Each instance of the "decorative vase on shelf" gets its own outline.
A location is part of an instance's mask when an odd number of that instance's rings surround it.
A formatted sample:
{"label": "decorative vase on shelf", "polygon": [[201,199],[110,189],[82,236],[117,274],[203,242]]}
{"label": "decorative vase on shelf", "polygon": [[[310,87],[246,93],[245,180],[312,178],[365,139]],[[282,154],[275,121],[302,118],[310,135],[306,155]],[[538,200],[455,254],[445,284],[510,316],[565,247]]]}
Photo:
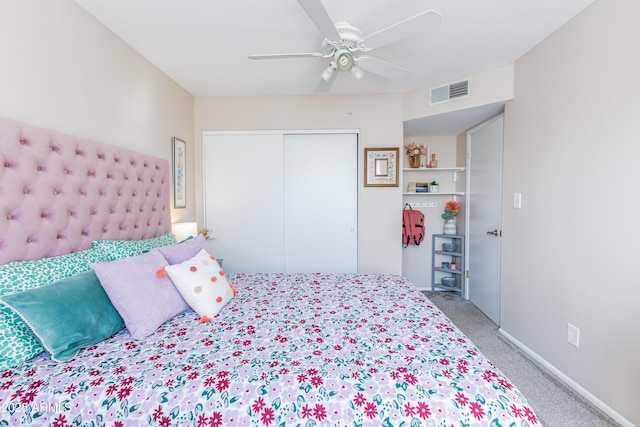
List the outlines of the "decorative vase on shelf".
{"label": "decorative vase on shelf", "polygon": [[432,154],[431,157],[431,159],[428,166],[430,168],[437,168],[438,166],[438,162],[436,158],[436,154]]}
{"label": "decorative vase on shelf", "polygon": [[419,168],[420,166],[420,156],[409,156],[409,163],[411,168]]}
{"label": "decorative vase on shelf", "polygon": [[457,234],[455,219],[450,219],[452,220],[445,220],[443,232],[443,234],[448,235],[453,235]]}

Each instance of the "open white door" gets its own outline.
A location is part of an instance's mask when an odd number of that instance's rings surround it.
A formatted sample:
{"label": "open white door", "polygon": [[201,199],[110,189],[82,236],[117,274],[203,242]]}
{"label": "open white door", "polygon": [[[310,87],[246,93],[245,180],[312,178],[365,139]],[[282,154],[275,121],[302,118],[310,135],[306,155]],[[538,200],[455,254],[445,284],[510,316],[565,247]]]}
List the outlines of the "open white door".
{"label": "open white door", "polygon": [[468,266],[469,274],[467,295],[476,306],[496,324],[500,325],[500,261],[502,177],[503,128],[504,117],[500,115],[474,128],[467,132],[467,176],[469,223],[467,231],[468,247]]}

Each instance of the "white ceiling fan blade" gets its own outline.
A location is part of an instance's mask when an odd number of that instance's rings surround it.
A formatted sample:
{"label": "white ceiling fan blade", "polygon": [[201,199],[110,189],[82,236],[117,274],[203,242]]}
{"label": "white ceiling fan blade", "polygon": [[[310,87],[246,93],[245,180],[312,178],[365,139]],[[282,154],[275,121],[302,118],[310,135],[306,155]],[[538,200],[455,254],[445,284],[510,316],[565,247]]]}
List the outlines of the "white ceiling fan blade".
{"label": "white ceiling fan blade", "polygon": [[340,40],[340,36],[334,24],[324,6],[320,0],[298,0],[298,2],[324,38],[330,41],[336,41]]}
{"label": "white ceiling fan blade", "polygon": [[279,59],[294,58],[317,57],[325,57],[324,53],[285,53],[281,54],[265,54],[249,55],[248,58],[251,59]]}
{"label": "white ceiling fan blade", "polygon": [[317,94],[318,93],[325,93],[329,91],[336,79],[339,73],[340,72],[334,72],[331,76],[328,81],[321,79],[316,89]]}
{"label": "white ceiling fan blade", "polygon": [[422,13],[406,19],[370,34],[364,37],[364,44],[367,48],[371,49],[393,43],[397,41],[417,35],[428,29],[438,27],[441,23],[442,16],[436,10],[429,10]]}
{"label": "white ceiling fan blade", "polygon": [[361,57],[357,59],[360,67],[370,72],[391,80],[402,80],[406,79],[411,75],[410,71],[400,67],[375,58],[367,57]]}

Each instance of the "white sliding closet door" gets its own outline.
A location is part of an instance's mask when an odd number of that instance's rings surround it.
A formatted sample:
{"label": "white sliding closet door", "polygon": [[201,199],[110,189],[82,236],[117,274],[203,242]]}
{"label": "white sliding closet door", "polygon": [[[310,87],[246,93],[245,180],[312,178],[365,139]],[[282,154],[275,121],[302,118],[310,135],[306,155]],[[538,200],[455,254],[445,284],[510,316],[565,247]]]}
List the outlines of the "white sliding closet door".
{"label": "white sliding closet door", "polygon": [[209,242],[215,255],[224,259],[223,265],[226,270],[240,272],[284,272],[284,228],[282,209],[284,197],[282,160],[283,156],[282,134],[277,134],[216,134],[203,137],[204,171],[204,180],[205,226],[213,231],[215,238]]}
{"label": "white sliding closet door", "polygon": [[287,272],[358,272],[357,203],[357,134],[321,134],[284,134],[284,188],[285,266]]}
{"label": "white sliding closet door", "polygon": [[205,227],[212,230],[215,237],[210,243],[215,255],[224,259],[225,270],[236,272],[358,272],[357,201],[357,134],[315,133],[311,134],[245,133],[240,134],[205,132],[203,136],[203,147]]}

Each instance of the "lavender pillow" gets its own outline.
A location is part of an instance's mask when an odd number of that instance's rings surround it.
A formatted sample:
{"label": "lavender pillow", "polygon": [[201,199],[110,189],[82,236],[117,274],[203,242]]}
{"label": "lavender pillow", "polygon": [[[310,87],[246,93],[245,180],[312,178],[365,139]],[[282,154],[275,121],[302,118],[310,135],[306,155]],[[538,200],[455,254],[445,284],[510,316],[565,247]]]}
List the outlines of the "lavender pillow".
{"label": "lavender pillow", "polygon": [[131,335],[135,339],[143,339],[152,333],[166,321],[188,309],[189,307],[171,281],[166,275],[164,269],[168,264],[165,258],[156,248],[147,253],[110,262],[96,263],[91,265],[113,305],[119,313]]}
{"label": "lavender pillow", "polygon": [[204,249],[209,252],[211,249],[206,239],[201,235],[197,235],[197,236],[179,243],[158,248],[158,249],[166,259],[170,265],[178,264],[195,256],[200,250]]}

